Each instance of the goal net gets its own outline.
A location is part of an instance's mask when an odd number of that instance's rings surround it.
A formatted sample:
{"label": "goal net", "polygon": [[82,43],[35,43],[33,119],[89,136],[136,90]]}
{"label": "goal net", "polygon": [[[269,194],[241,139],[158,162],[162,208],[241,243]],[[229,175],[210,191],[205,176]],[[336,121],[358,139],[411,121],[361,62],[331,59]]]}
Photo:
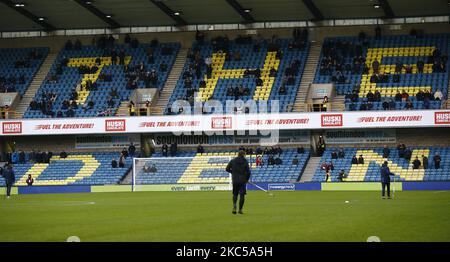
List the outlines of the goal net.
{"label": "goal net", "polygon": [[143,158],[133,158],[132,191],[138,191],[145,190],[145,188],[150,188],[149,185],[158,185],[161,189],[165,185],[174,188],[178,185],[186,185],[182,190],[231,190],[232,186],[231,181],[231,175],[225,170],[228,163],[234,156],[230,155],[220,156],[213,153],[198,155],[190,157],[165,157]]}

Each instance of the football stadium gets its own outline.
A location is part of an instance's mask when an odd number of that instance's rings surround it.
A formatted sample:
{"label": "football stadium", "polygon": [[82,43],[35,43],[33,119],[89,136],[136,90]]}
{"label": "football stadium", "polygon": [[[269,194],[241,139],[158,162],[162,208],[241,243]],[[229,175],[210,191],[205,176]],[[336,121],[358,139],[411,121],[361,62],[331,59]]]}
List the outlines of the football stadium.
{"label": "football stadium", "polygon": [[0,242],[399,242],[450,242],[450,105],[449,101],[450,2],[445,0],[176,0],[0,0]]}

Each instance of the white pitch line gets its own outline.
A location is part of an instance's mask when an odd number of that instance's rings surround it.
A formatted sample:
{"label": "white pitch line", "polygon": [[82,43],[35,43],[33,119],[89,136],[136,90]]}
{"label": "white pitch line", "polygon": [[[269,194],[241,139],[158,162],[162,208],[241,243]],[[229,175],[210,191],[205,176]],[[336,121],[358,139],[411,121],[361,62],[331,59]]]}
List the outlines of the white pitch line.
{"label": "white pitch line", "polygon": [[90,201],[57,201],[47,202],[43,201],[35,202],[18,202],[18,201],[14,203],[14,205],[21,206],[77,206],[88,205],[92,205],[96,204],[96,202]]}

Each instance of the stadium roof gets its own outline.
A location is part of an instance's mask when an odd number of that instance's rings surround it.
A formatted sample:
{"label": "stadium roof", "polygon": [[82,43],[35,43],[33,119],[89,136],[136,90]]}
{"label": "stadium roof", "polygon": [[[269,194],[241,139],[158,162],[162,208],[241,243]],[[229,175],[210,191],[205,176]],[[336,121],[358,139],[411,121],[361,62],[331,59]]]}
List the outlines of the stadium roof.
{"label": "stadium roof", "polygon": [[294,21],[353,18],[386,18],[420,16],[449,15],[450,11],[450,2],[446,0],[427,0],[425,5],[423,0],[0,0],[0,31],[14,31],[68,29],[105,28],[178,25],[193,24],[218,24],[275,21]]}

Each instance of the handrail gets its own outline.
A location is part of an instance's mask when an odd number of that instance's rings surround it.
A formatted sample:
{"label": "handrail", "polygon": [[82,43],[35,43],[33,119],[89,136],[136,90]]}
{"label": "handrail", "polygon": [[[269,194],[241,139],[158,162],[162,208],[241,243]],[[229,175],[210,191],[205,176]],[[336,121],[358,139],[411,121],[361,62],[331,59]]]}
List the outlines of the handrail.
{"label": "handrail", "polygon": [[21,118],[22,116],[22,114],[20,112],[16,111],[10,109],[0,108],[0,119],[14,119]]}

